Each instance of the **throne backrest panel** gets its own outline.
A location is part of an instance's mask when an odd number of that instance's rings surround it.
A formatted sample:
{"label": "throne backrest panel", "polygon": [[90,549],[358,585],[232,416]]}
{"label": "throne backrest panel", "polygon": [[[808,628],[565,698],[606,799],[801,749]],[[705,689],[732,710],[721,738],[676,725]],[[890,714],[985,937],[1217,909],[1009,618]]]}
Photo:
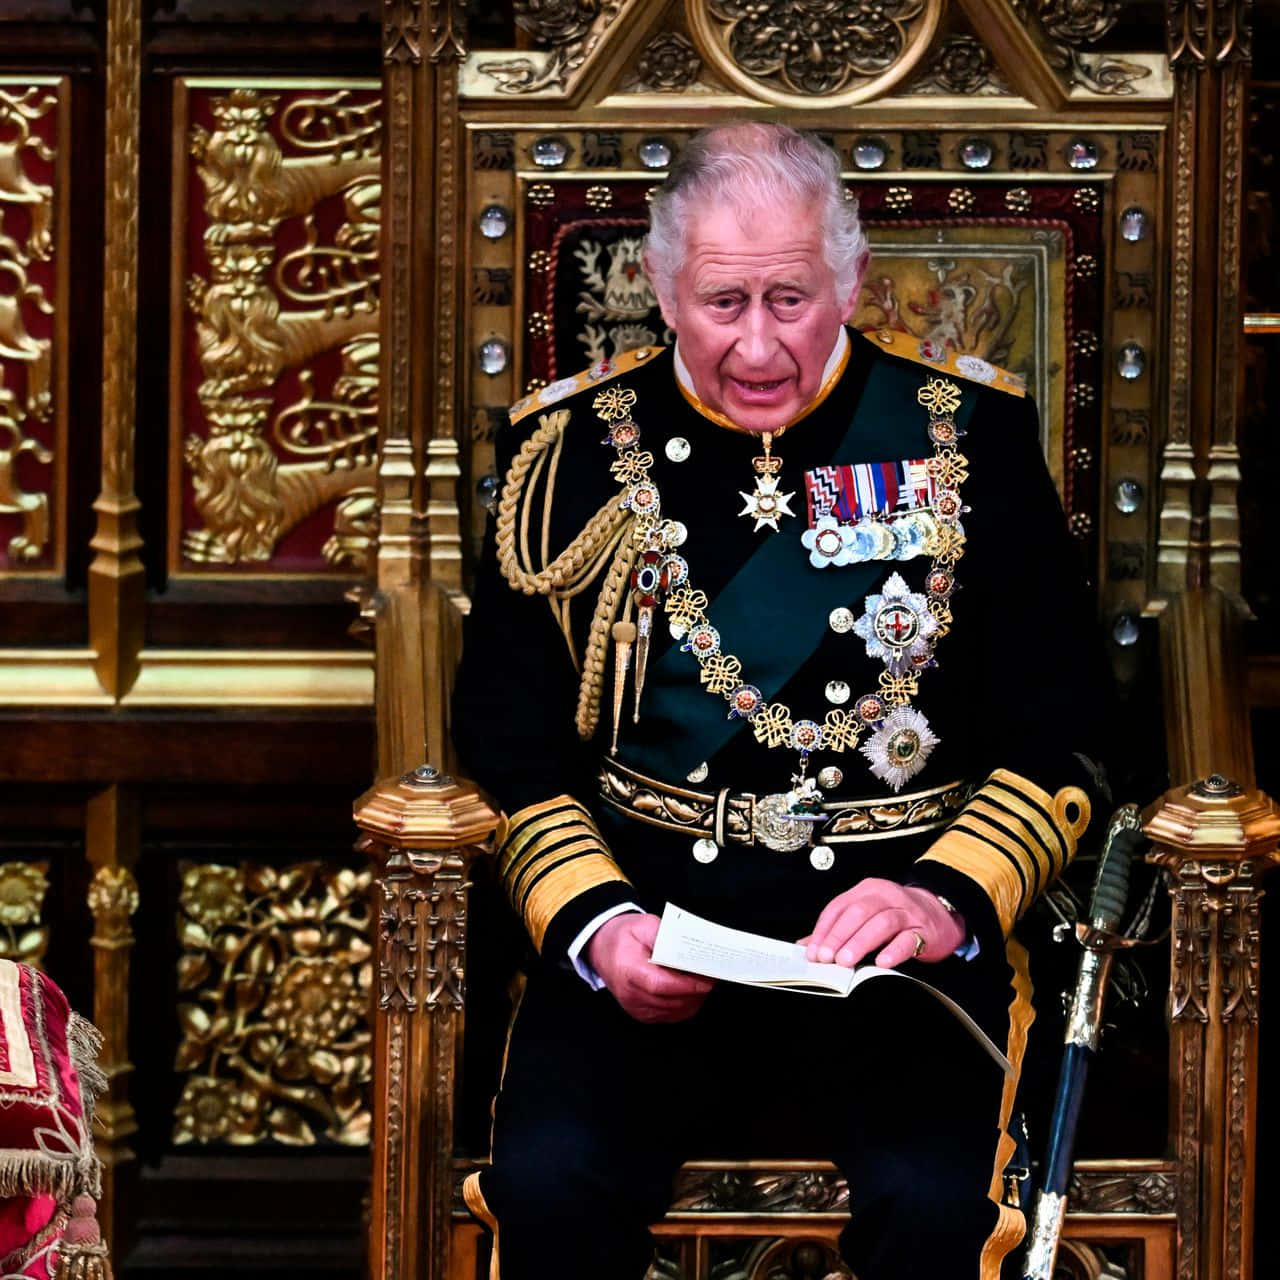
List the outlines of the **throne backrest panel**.
{"label": "throne backrest panel", "polygon": [[[1079,127],[822,130],[844,160],[846,189],[858,201],[874,254],[854,322],[860,329],[909,331],[922,346],[973,355],[1023,375],[1040,410],[1043,447],[1071,525],[1096,576],[1100,609],[1120,630],[1144,602],[1150,558],[1151,439],[1159,392],[1150,354],[1158,341],[1157,237],[1165,131],[1147,124]],[[600,130],[562,125],[498,130],[477,119],[468,131],[467,231],[469,287],[464,321],[469,369],[470,470],[478,495],[469,519],[473,546],[479,546],[487,499],[499,480],[492,473],[492,437],[512,403],[623,349],[670,340],[640,261],[649,194],[692,129],[658,120]]]}

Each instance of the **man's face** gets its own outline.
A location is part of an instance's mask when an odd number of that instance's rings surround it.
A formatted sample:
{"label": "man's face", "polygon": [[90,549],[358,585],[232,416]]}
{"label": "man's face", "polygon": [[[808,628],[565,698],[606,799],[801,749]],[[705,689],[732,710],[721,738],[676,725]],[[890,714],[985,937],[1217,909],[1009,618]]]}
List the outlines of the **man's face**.
{"label": "man's face", "polygon": [[684,264],[672,283],[671,295],[660,297],[664,319],[677,333],[681,354],[700,400],[746,430],[776,430],[802,412],[816,397],[841,325],[852,316],[857,298],[857,284],[846,301],[837,299],[835,277],[824,258],[820,212],[790,202],[741,212],[725,207],[694,208],[690,219]]}

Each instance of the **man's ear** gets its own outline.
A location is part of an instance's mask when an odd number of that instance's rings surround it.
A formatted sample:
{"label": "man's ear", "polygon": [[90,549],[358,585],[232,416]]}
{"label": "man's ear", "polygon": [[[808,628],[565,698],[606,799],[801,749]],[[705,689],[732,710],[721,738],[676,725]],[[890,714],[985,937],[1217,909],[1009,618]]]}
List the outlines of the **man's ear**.
{"label": "man's ear", "polygon": [[844,325],[849,323],[857,309],[860,298],[861,289],[870,260],[870,250],[864,250],[857,261],[853,283],[848,297],[841,309],[841,321]]}
{"label": "man's ear", "polygon": [[675,301],[670,288],[671,282],[666,280],[652,269],[650,253],[646,250],[642,256],[643,269],[658,298],[660,310],[666,325],[674,331],[677,327],[675,322],[676,316]]}

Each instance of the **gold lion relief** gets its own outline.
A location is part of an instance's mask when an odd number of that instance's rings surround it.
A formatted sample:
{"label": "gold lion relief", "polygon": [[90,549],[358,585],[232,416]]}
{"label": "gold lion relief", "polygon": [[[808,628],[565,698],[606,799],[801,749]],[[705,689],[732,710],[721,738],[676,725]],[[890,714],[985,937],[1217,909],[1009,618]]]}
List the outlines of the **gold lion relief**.
{"label": "gold lion relief", "polygon": [[380,190],[376,101],[360,101],[357,90],[293,93],[286,81],[275,94],[242,87],[207,99],[215,128],[190,130],[190,148],[204,193],[201,250],[208,274],[192,273],[186,288],[201,379],[194,396],[208,430],[187,433],[180,449],[201,526],[184,528],[181,550],[184,560],[201,565],[267,564],[276,556],[281,539],[327,507],[334,509],[334,524],[316,555],[326,565],[362,568],[371,539],[376,447]]}

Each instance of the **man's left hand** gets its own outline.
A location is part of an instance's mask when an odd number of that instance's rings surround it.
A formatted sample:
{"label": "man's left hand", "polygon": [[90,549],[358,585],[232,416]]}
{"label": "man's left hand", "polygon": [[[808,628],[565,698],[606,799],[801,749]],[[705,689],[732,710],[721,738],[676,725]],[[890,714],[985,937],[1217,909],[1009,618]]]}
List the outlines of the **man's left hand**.
{"label": "man's left hand", "polygon": [[874,963],[882,967],[894,967],[912,958],[934,963],[950,957],[965,942],[966,928],[963,920],[925,888],[903,886],[888,880],[868,878],[835,898],[824,908],[811,935],[800,940],[810,961],[839,964],[850,968],[875,951]]}

